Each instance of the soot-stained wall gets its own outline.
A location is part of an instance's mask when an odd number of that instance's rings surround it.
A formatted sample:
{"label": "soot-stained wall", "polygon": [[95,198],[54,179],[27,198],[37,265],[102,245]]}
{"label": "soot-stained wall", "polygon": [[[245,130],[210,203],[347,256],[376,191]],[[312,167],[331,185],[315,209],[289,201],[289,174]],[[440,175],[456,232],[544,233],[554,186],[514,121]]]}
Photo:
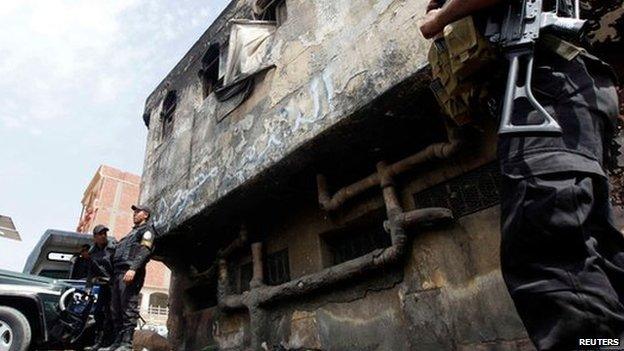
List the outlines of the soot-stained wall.
{"label": "soot-stained wall", "polygon": [[[495,121],[488,121],[472,136],[475,142],[465,145],[448,159],[429,161],[391,179],[404,211],[433,206],[451,207],[456,218],[450,223],[407,230],[407,250],[401,262],[277,301],[259,301],[257,292],[270,290],[265,277],[264,284],[243,288],[252,260],[251,244],[261,244],[264,257],[287,251],[288,290],[304,289],[310,275],[338,271],[332,238],[346,233],[359,243],[358,236],[384,230],[387,202],[376,179],[370,177],[379,161],[395,162],[449,137],[429,91],[426,56],[429,44],[420,36],[417,25],[427,1],[389,0],[333,1],[286,0],[288,18],[276,31],[270,57],[275,66],[254,76],[248,96],[220,102],[215,93],[205,97],[200,74],[203,56],[213,44],[227,44],[229,19],[252,17],[249,0],[233,1],[149,97],[144,118],[150,122],[140,200],[156,209],[156,224],[162,237],[156,255],[172,268],[169,326],[169,339],[175,350],[448,350],[533,350],[502,281],[499,266],[499,213],[494,182],[478,187],[492,175],[474,172],[495,162]],[[589,36],[597,52],[614,63],[621,62],[609,47],[619,45],[623,11],[620,2],[583,2],[583,8],[596,17]],[[329,212],[320,208],[316,174],[326,175],[331,192],[366,177],[376,183]],[[171,134],[163,138],[163,99],[174,90],[178,96]],[[244,225],[246,234],[237,238],[237,230]],[[228,276],[229,285],[218,278]]]}

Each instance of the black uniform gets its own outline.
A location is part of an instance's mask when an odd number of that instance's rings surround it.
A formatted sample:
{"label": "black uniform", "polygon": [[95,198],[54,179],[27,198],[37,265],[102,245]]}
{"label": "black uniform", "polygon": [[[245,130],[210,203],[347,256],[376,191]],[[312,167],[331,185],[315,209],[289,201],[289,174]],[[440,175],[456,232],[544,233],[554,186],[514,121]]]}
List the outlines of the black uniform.
{"label": "black uniform", "polygon": [[78,280],[87,278],[89,271],[89,267],[91,263],[90,259],[81,257],[83,256],[78,255],[74,259],[71,270],[69,279],[73,279]]}
{"label": "black uniform", "polygon": [[[112,261],[114,273],[114,277],[112,287],[112,309],[116,330],[121,341],[127,343],[131,343],[134,330],[136,328],[139,315],[139,294],[144,282],[146,270],[146,265],[149,260],[153,247],[154,234],[155,232],[152,226],[148,223],[134,227],[132,231],[118,243]],[[132,283],[128,284],[123,282],[123,278],[128,270],[135,270],[136,274]]]}
{"label": "black uniform", "polygon": [[97,340],[97,344],[101,346],[106,346],[112,343],[114,337],[113,328],[113,322],[111,312],[111,297],[112,293],[110,284],[113,273],[112,259],[116,245],[110,240],[107,245],[103,247],[95,245],[90,249],[91,264],[89,269],[88,282],[92,283],[96,283],[100,285],[100,289],[97,302],[94,313],[95,325],[95,330],[98,335]]}
{"label": "black uniform", "polygon": [[[503,182],[501,210],[502,241],[501,246],[501,266],[504,279],[518,311],[532,340],[539,350],[568,350],[579,349],[579,338],[624,338],[624,238],[614,225],[609,199],[608,181],[604,166],[619,105],[613,76],[609,68],[597,59],[582,53],[565,58],[548,50],[536,52],[533,89],[537,98],[556,119],[563,129],[563,136],[515,137],[502,135],[499,140],[499,156]],[[514,123],[539,122],[542,118],[525,105],[517,105],[514,115]]]}

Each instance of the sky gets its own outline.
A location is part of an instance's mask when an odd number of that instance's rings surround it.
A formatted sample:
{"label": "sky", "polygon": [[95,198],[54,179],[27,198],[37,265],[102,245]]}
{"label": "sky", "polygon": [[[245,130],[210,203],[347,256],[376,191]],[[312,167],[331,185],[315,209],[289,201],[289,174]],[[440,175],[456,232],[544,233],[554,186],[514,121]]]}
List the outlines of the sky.
{"label": "sky", "polygon": [[27,256],[46,229],[75,230],[79,219],[83,192],[99,166],[105,164],[141,175],[147,131],[141,119],[146,98],[227,5],[228,0],[22,0],[18,1],[0,1],[0,109],[0,214],[12,217],[23,241],[0,239],[0,269],[21,271]]}

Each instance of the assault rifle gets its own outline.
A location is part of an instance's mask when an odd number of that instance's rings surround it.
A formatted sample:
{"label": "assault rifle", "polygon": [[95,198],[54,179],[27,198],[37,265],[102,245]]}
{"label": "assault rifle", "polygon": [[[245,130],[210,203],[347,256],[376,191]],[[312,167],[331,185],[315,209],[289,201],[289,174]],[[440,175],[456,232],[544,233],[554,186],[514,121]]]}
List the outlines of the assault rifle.
{"label": "assault rifle", "polygon": [[[501,22],[496,20],[490,22],[486,31],[486,36],[494,43],[498,43],[510,63],[499,130],[498,134],[561,134],[562,130],[557,122],[534,97],[531,87],[535,46],[542,32],[552,33],[559,36],[572,37],[579,36],[586,22],[580,19],[580,9],[579,0],[574,0],[574,5],[568,0],[556,0],[556,8],[549,12],[543,11],[543,0],[511,0],[507,6]],[[544,120],[539,124],[513,124],[512,117],[515,102],[522,98],[526,99]],[[520,71],[526,72],[524,81],[518,81]],[[560,16],[561,12],[567,12],[569,17]]]}

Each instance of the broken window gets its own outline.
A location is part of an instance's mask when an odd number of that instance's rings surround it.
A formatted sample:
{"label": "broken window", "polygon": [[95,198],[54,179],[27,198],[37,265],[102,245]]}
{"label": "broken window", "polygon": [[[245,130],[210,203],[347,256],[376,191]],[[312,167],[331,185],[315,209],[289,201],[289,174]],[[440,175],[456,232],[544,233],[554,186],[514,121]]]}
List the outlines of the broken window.
{"label": "broken window", "polygon": [[220,73],[220,68],[221,56],[219,44],[212,44],[202,59],[202,68],[199,73],[202,81],[203,99],[207,97],[219,86],[223,83],[223,77]]}
{"label": "broken window", "polygon": [[254,7],[254,13],[257,19],[267,21],[275,21],[278,27],[282,24],[287,20],[287,15],[286,0],[256,0]]}
{"label": "broken window", "polygon": [[174,123],[174,116],[177,104],[177,95],[176,91],[170,91],[166,96],[163,102],[162,113],[161,111],[162,129],[161,140],[165,140],[172,134]]}

